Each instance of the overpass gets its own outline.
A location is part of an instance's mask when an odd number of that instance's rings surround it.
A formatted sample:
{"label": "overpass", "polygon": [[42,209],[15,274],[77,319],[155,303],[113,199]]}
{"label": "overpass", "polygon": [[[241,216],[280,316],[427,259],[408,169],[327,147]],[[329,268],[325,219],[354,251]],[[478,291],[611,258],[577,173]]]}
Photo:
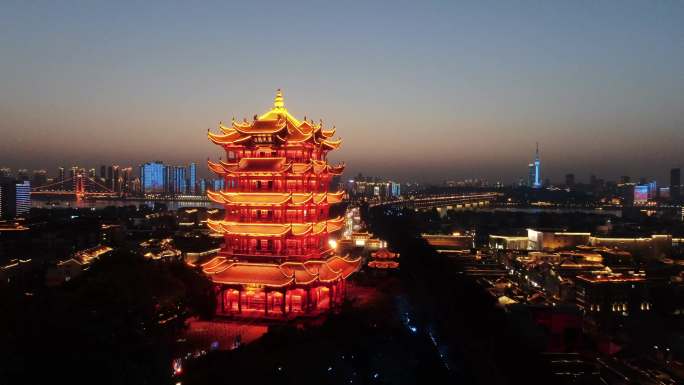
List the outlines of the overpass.
{"label": "overpass", "polygon": [[428,209],[437,208],[457,209],[462,208],[480,207],[487,205],[496,200],[503,195],[500,193],[488,192],[486,193],[458,194],[430,195],[426,196],[418,195],[391,201],[387,201],[369,205],[372,207],[376,207],[380,206],[390,208]]}

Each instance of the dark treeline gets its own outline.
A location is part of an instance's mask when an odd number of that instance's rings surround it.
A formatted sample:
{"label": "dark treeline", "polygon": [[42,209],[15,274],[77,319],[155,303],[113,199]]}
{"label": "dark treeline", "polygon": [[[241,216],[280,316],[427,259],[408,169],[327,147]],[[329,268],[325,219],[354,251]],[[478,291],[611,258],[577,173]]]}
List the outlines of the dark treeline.
{"label": "dark treeline", "polygon": [[0,288],[0,301],[3,305],[3,315],[0,319],[0,384],[88,383],[107,384],[161,384],[170,383],[173,344],[188,314],[210,315],[214,305],[211,285],[203,276],[179,263],[156,263],[127,252],[117,252],[92,264],[90,270],[58,288],[36,288],[31,292],[25,292],[26,288],[12,286]]}
{"label": "dark treeline", "polygon": [[382,208],[374,208],[362,212],[373,233],[386,240],[391,248],[400,253],[402,280],[423,323],[434,325],[452,350],[465,360],[465,369],[482,384],[544,383],[547,379],[540,356],[544,344],[543,336],[533,337],[534,333],[520,333],[521,327],[512,323],[503,310],[495,306],[494,299],[472,280],[462,275],[459,267],[447,258],[436,253],[419,235],[435,223],[433,215],[407,210],[398,213],[387,211]]}

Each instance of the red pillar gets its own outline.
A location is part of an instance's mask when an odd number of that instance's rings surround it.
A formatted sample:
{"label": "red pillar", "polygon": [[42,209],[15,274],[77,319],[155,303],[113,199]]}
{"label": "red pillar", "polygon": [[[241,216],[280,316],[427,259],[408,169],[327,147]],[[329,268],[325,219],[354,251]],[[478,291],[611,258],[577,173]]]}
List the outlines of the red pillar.
{"label": "red pillar", "polygon": [[225,290],[223,286],[220,286],[219,290],[220,296],[221,314],[225,313]]}
{"label": "red pillar", "polygon": [[284,317],[286,313],[286,307],[287,291],[285,288],[282,292],[281,303],[281,312]]}
{"label": "red pillar", "polygon": [[232,289],[229,289],[228,292],[229,297],[228,298],[228,303],[229,313],[232,313],[232,294]]}
{"label": "red pillar", "polygon": [[334,302],[334,295],[335,293],[334,288],[335,288],[334,284],[330,284],[332,285],[328,285],[329,293],[328,291],[329,303],[329,309],[327,310],[331,311],[333,310]]}

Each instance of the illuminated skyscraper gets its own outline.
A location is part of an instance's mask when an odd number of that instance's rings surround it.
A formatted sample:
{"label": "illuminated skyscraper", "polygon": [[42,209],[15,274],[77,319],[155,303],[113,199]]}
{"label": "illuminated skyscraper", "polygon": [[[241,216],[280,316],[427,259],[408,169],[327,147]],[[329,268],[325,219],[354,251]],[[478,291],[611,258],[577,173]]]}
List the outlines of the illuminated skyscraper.
{"label": "illuminated skyscraper", "polygon": [[147,194],[161,194],[165,192],[165,179],[166,166],[161,162],[149,162],[140,166],[140,176],[142,193]]}
{"label": "illuminated skyscraper", "polygon": [[528,179],[527,186],[529,187],[533,187],[535,182],[536,174],[536,170],[534,164],[535,163],[529,163],[528,166]]}
{"label": "illuminated skyscraper", "polygon": [[131,192],[132,174],[132,169],[131,167],[121,168],[121,192],[122,192],[126,193]]}
{"label": "illuminated skyscraper", "polygon": [[64,190],[65,172],[65,171],[64,167],[59,167],[57,171],[57,181],[59,182],[58,189],[60,190]]}
{"label": "illuminated skyscraper", "polygon": [[112,168],[112,176],[109,187],[111,191],[120,192],[120,166],[116,165],[114,165],[110,168]]}
{"label": "illuminated skyscraper", "polygon": [[30,210],[31,204],[30,195],[31,189],[31,185],[29,181],[24,181],[15,185],[15,199],[16,215],[19,216],[26,214]]}
{"label": "illuminated skyscraper", "polygon": [[642,205],[648,202],[649,194],[649,185],[637,185],[628,187],[633,191],[633,197],[632,204],[637,205]]}
{"label": "illuminated skyscraper", "polygon": [[196,195],[197,182],[196,179],[196,165],[193,161],[188,167],[188,194],[191,195]]}
{"label": "illuminated skyscraper", "polygon": [[0,177],[0,218],[4,218],[9,219],[26,214],[29,210],[31,205],[30,196],[31,185],[29,181],[18,182],[18,181],[12,178]]}
{"label": "illuminated skyscraper", "polygon": [[186,173],[186,168],[182,166],[174,166],[173,169],[174,176],[173,177],[173,193],[177,195],[184,195],[187,193],[186,186],[187,188]]}

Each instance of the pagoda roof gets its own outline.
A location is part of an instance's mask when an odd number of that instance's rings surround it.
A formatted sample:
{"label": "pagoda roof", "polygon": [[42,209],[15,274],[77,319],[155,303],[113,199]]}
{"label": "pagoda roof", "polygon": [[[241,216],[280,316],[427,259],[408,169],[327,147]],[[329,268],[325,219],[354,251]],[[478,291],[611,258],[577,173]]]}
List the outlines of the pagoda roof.
{"label": "pagoda roof", "polygon": [[324,161],[311,160],[309,163],[299,163],[287,162],[287,159],[282,157],[274,158],[243,158],[235,163],[228,163],[221,161],[217,163],[208,160],[208,168],[219,175],[230,174],[251,174],[255,175],[264,174],[279,174],[289,172],[295,174],[303,174],[311,170],[316,174],[328,172],[334,175],[339,175],[344,171],[345,165],[341,164],[333,166]]}
{"label": "pagoda roof", "polygon": [[372,268],[385,269],[395,269],[399,267],[399,262],[391,260],[373,260],[368,263],[368,266]]}
{"label": "pagoda roof", "polygon": [[329,220],[313,223],[249,223],[225,221],[216,221],[209,219],[207,222],[208,227],[213,231],[219,233],[233,235],[272,237],[278,237],[283,236],[289,233],[295,235],[317,234],[325,231],[329,233],[336,231],[342,228],[344,221],[344,216]]}
{"label": "pagoda roof", "polygon": [[361,258],[352,259],[348,257],[334,256],[326,260],[314,260],[303,262],[287,262],[279,264],[237,262],[228,260],[224,257],[217,257],[202,265],[202,269],[214,283],[227,284],[257,284],[272,287],[282,287],[293,284],[307,285],[316,282],[329,282],[346,278],[358,270],[361,264]]}
{"label": "pagoda roof", "polygon": [[396,253],[391,252],[387,249],[386,248],[382,248],[373,253],[372,254],[371,256],[376,259],[393,259],[398,257],[399,255]]}
{"label": "pagoda roof", "polygon": [[321,120],[319,124],[307,119],[301,120],[294,117],[285,107],[282,92],[277,90],[272,109],[259,116],[255,115],[252,121],[244,120],[240,122],[232,119],[231,126],[227,126],[220,122],[219,127],[223,134],[208,133],[209,140],[220,145],[240,145],[246,143],[255,136],[270,135],[283,143],[294,145],[305,142],[310,142],[330,150],[338,148],[341,143],[341,139],[335,140],[331,139],[335,132],[335,128],[325,129]]}
{"label": "pagoda roof", "polygon": [[285,204],[300,205],[306,204],[311,202],[318,204],[325,202],[332,204],[340,202],[342,199],[344,191],[322,193],[256,193],[230,192],[218,191],[220,192],[207,191],[208,198],[214,202],[221,204],[230,204],[254,206],[280,206]]}

